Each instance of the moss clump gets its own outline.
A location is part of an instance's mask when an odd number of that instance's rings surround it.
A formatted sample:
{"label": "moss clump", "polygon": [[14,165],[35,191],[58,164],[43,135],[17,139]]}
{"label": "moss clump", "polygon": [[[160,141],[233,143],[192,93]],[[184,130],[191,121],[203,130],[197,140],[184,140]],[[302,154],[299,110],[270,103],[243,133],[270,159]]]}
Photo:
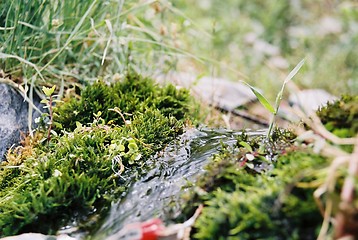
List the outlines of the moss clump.
{"label": "moss clump", "polygon": [[242,157],[247,154],[247,146],[237,148],[245,137],[240,137],[236,148],[231,149],[227,147],[222,153],[214,157],[213,162],[208,165],[206,173],[196,182],[199,188],[195,188],[190,194],[183,197],[187,207],[183,210],[185,217],[190,216],[194,207],[203,202],[204,208],[194,226],[192,239],[314,239],[316,235],[316,230],[321,225],[322,219],[313,199],[313,189],[304,189],[296,186],[297,182],[311,182],[315,177],[311,174],[314,169],[322,166],[327,161],[322,157],[309,152],[293,152],[294,147],[289,148],[287,144],[284,148],[278,147],[280,156],[271,162],[273,168],[259,171],[255,170],[259,163],[266,163],[253,153],[258,152],[260,148],[253,147],[251,152],[255,157],[256,164],[252,167],[241,164],[245,161]]}
{"label": "moss clump", "polygon": [[339,137],[347,138],[348,137],[355,137],[358,132],[358,96],[344,95],[338,100],[333,103],[329,103],[324,107],[320,109],[317,113],[321,120],[328,130]]}
{"label": "moss clump", "polygon": [[[111,202],[119,197],[133,180],[150,166],[146,166],[146,160],[157,151],[183,131],[184,122],[188,113],[187,108],[189,97],[185,90],[178,91],[172,86],[161,88],[148,79],[143,79],[139,76],[130,76],[123,82],[114,84],[110,86],[100,82],[86,88],[83,92],[80,100],[69,100],[56,108],[56,122],[62,125],[62,131],[53,132],[50,142],[39,140],[31,143],[31,150],[24,154],[20,151],[9,154],[8,161],[2,163],[0,171],[0,236],[7,236],[29,231],[53,234],[61,227],[70,224],[86,229],[94,226],[88,225],[81,225],[90,217],[99,216],[104,213]],[[128,118],[131,122],[124,124],[121,114],[125,113],[130,114]],[[110,111],[107,109],[116,107],[120,108],[121,112]]]}
{"label": "moss clump", "polygon": [[[177,90],[172,84],[165,87],[159,87],[150,79],[134,74],[126,77],[123,81],[108,85],[101,81],[94,83],[94,85],[83,90],[80,100],[73,98],[69,100],[66,104],[60,105],[55,109],[54,121],[62,125],[58,129],[74,130],[76,126],[76,121],[85,124],[92,122],[93,117],[92,113],[102,112],[101,116],[106,122],[110,121],[115,124],[119,125],[123,125],[124,121],[123,117],[127,120],[131,120],[138,113],[144,113],[150,109],[158,109],[163,116],[167,117],[171,116],[177,119],[183,119],[189,111],[188,103],[189,101],[189,94],[187,90],[183,89]],[[118,112],[111,110],[116,106],[123,115],[122,117]]]}
{"label": "moss clump", "polygon": [[[343,95],[341,98],[333,103],[329,103],[324,107],[317,111],[317,114],[320,118],[322,122],[325,126],[327,130],[331,132],[337,136],[343,138],[355,137],[358,133],[358,96]],[[349,153],[353,151],[353,145],[346,145],[340,147]]]}

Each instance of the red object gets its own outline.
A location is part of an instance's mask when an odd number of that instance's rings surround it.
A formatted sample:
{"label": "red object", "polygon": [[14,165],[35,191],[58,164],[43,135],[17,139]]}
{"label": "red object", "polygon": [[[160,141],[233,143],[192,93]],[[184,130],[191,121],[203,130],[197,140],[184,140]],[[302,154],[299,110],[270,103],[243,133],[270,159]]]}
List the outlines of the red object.
{"label": "red object", "polygon": [[156,218],[154,218],[142,223],[132,223],[127,225],[118,233],[117,233],[113,239],[128,240],[158,240],[158,238],[165,229],[165,227],[160,219]]}
{"label": "red object", "polygon": [[141,240],[157,240],[158,235],[163,229],[164,231],[164,226],[161,220],[157,218],[153,218],[155,219],[151,219],[141,224],[142,233],[142,237]]}

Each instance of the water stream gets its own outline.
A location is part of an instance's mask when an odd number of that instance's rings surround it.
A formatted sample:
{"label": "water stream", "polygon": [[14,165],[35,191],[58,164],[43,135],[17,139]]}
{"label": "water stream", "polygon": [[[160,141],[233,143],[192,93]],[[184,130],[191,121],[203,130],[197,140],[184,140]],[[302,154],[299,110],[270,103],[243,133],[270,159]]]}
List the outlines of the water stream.
{"label": "water stream", "polygon": [[[222,143],[231,144],[235,143],[235,136],[242,133],[223,130],[213,130],[205,129],[199,130],[195,129],[191,129],[182,135],[180,141],[170,145],[162,152],[153,157],[148,164],[152,166],[151,170],[143,177],[131,186],[125,196],[118,202],[112,205],[107,217],[98,231],[90,239],[103,239],[120,231],[123,226],[129,223],[145,221],[154,217],[158,217],[165,221],[166,219],[166,213],[170,212],[180,211],[179,201],[179,197],[190,183],[195,181],[195,178],[203,172],[204,168],[211,156],[219,151]],[[249,135],[253,136],[265,134],[262,130],[253,132],[245,132]]]}

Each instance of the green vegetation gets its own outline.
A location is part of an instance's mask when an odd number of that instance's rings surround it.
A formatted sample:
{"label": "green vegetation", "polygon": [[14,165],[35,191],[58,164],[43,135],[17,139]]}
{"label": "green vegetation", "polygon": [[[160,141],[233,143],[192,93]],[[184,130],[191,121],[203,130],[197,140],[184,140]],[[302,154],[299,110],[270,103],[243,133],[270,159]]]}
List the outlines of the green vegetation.
{"label": "green vegetation", "polygon": [[172,85],[161,88],[150,79],[134,74],[126,76],[122,81],[115,82],[110,87],[102,81],[92,84],[94,85],[83,90],[81,99],[70,98],[67,104],[57,106],[55,112],[58,116],[54,116],[54,121],[62,124],[61,128],[68,130],[73,130],[76,126],[76,121],[85,124],[92,121],[92,116],[88,114],[89,112],[96,113],[102,111],[101,117],[108,121],[120,125],[124,125],[126,120],[130,121],[135,117],[134,112],[145,112],[150,108],[159,110],[164,116],[169,117],[171,116],[182,120],[189,109],[188,103],[189,95],[188,91],[184,89],[178,90]]}
{"label": "green vegetation", "polygon": [[[264,137],[249,139],[245,134],[239,137],[234,147],[224,146],[223,152],[213,158],[212,163],[208,165],[206,173],[198,179],[196,188],[188,195],[184,196],[186,207],[185,212],[190,214],[199,203],[204,203],[204,209],[194,226],[193,239],[314,239],[322,222],[322,218],[313,197],[314,187],[304,188],[298,186],[316,180],[315,171],[328,163],[326,159],[316,154],[311,153],[309,149],[300,149],[300,151],[290,143],[293,136],[289,133],[282,133],[275,131],[277,136],[275,145],[267,146],[265,152],[259,152]],[[250,149],[246,146],[243,142],[248,142]],[[266,159],[269,154],[272,160]]]}
{"label": "green vegetation", "polygon": [[339,100],[332,103],[328,103],[326,107],[321,108],[318,112],[318,116],[319,116],[322,122],[328,130],[339,137],[345,138],[354,137],[358,132],[358,96],[343,95]]}
{"label": "green vegetation", "polygon": [[52,128],[53,122],[53,107],[54,103],[61,102],[58,100],[54,100],[54,96],[53,96],[56,86],[54,85],[53,87],[49,88],[48,88],[44,86],[42,87],[42,91],[43,91],[46,97],[46,99],[41,100],[41,104],[42,103],[46,105],[43,107],[48,109],[48,114],[47,112],[42,114],[42,117],[49,117],[47,133],[47,140],[50,141]]}
{"label": "green vegetation", "polygon": [[[358,17],[358,8],[355,1],[350,0],[335,2],[324,0],[311,1],[307,0],[293,1],[262,1],[228,0],[224,2],[219,0],[182,0],[173,2],[174,7],[178,8],[193,20],[193,22],[184,21],[179,29],[186,49],[196,55],[206,59],[205,64],[195,64],[200,72],[204,71],[208,74],[235,80],[243,79],[264,92],[270,101],[274,101],[277,93],[289,69],[296,65],[301,59],[305,58],[306,62],[295,82],[302,88],[323,88],[338,96],[342,93],[358,94],[358,61],[357,38],[358,32],[354,25]],[[204,35],[202,31],[209,32],[211,36]],[[196,30],[195,26],[200,26],[200,31]]]}
{"label": "green vegetation", "polygon": [[[58,105],[54,110],[56,126],[62,126],[64,130],[51,131],[51,138],[46,137],[41,140],[41,133],[37,134],[37,141],[29,141],[23,148],[19,148],[8,155],[8,162],[2,162],[0,176],[0,237],[30,231],[54,234],[61,227],[76,221],[78,226],[85,229],[92,226],[82,226],[83,222],[106,211],[113,200],[117,199],[126,189],[129,183],[133,181],[150,167],[145,163],[148,158],[178,136],[183,131],[184,121],[189,120],[188,109],[189,96],[186,90],[175,90],[174,86],[160,87],[156,85],[149,79],[143,79],[135,74],[110,86],[101,81],[84,89],[80,100],[70,100]],[[109,107],[119,111],[108,111]],[[122,116],[129,117],[123,122]],[[77,110],[78,114],[72,112]]]}
{"label": "green vegetation", "polygon": [[90,0],[86,1],[76,0],[61,1],[57,0],[38,0],[30,1],[25,4],[22,0],[1,1],[0,6],[0,68],[14,80],[19,82],[23,86],[31,88],[46,84],[68,87],[95,81],[100,77],[106,80],[111,80],[115,74],[124,74],[128,69],[146,73],[165,69],[172,65],[177,55],[188,55],[184,50],[175,48],[174,38],[176,33],[172,31],[168,34],[162,34],[163,19],[172,11],[166,7],[169,3],[154,1],[108,1]]}
{"label": "green vegetation", "polygon": [[267,133],[267,139],[270,140],[272,130],[273,130],[275,119],[277,115],[282,99],[286,84],[292,79],[303,65],[305,60],[301,60],[297,65],[290,73],[286,78],[281,88],[281,89],[276,96],[276,100],[274,106],[270,104],[266,98],[255,88],[245,82],[244,83],[249,86],[252,91],[255,95],[261,104],[272,114],[270,124]]}
{"label": "green vegetation", "polygon": [[[332,146],[325,146],[330,153],[323,155],[325,151],[320,154],[314,153],[312,148],[298,143],[293,134],[287,131],[282,132],[276,129],[272,136],[272,141],[268,141],[263,137],[250,138],[244,133],[238,137],[236,144],[231,147],[224,144],[222,152],[214,157],[209,164],[205,172],[197,181],[190,193],[183,196],[182,200],[185,205],[182,218],[186,219],[199,204],[204,204],[204,209],[195,223],[192,236],[195,239],[314,239],[318,236],[322,239],[326,239],[334,234],[341,236],[349,234],[356,236],[354,230],[355,222],[354,218],[358,211],[357,205],[353,195],[356,188],[355,175],[355,163],[357,155],[357,149],[350,155],[353,145],[342,145],[344,152]],[[347,95],[319,110],[318,114],[329,131],[340,137],[348,138],[357,136],[357,98]],[[332,224],[330,219],[335,219],[336,226]]]}
{"label": "green vegetation", "polygon": [[[353,96],[349,95],[343,95],[341,98],[333,103],[328,103],[326,107],[321,108],[317,113],[322,122],[327,130],[331,132],[337,136],[341,138],[350,138],[355,137],[358,133],[358,95]],[[343,149],[349,152],[353,152],[353,145],[342,146]]]}
{"label": "green vegetation", "polygon": [[[247,82],[265,108],[276,116],[287,83],[303,65],[301,61],[281,84],[287,71],[303,57],[307,60],[299,75],[298,86],[305,88],[321,87],[336,95],[343,93],[350,94],[320,110],[318,114],[326,128],[338,137],[350,138],[357,136],[358,52],[357,4],[353,1],[303,0],[299,1],[191,0],[106,1],[94,0],[30,0],[0,1],[0,80],[17,88],[31,99],[36,90],[41,96],[49,112],[42,115],[42,128],[32,137],[25,138],[23,146],[12,150],[0,167],[0,237],[30,231],[54,234],[61,226],[72,225],[88,231],[106,213],[111,203],[124,193],[129,185],[150,168],[146,160],[183,132],[186,121],[195,120],[188,91],[171,86],[161,87],[145,76],[174,70],[192,72],[199,75],[218,76]],[[244,134],[238,138],[235,147],[224,146],[221,153],[215,156],[190,196],[183,197],[186,205],[182,218],[186,220],[198,204],[204,203],[204,209],[194,226],[192,237],[199,239],[271,239],[306,239],[315,238],[323,220],[320,237],[332,230],[331,217],[338,221],[336,226],[345,226],[345,220],[356,217],[358,212],[354,196],[356,188],[351,166],[356,166],[353,144],[333,149],[328,157],[321,156],[308,147],[296,146],[291,132],[275,130],[273,117],[268,134],[271,139],[261,137],[253,139]],[[316,197],[322,204],[323,219],[314,200],[313,194],[316,188]],[[348,185],[346,197],[338,200],[343,187]],[[58,92],[58,99],[53,95],[56,85]],[[323,136],[319,133],[309,144]],[[342,209],[340,202],[352,208]],[[269,104],[276,98],[275,106]],[[256,87],[266,93],[261,94]]]}
{"label": "green vegetation", "polygon": [[312,88],[316,87],[323,88],[336,95],[343,92],[355,95],[358,91],[357,78],[358,74],[357,49],[357,31],[354,24],[358,16],[358,9],[354,1],[332,2],[327,0],[290,2],[272,1],[268,2],[236,0],[221,1],[217,0],[195,0],[170,2],[166,0],[140,1],[80,1],[36,0],[23,5],[21,0],[0,2],[0,68],[24,85],[31,87],[48,83],[69,86],[73,84],[82,84],[87,81],[94,82],[99,76],[108,81],[117,73],[121,74],[130,68],[142,73],[164,72],[172,70],[191,71],[198,74],[213,75],[235,80],[242,79],[265,92],[269,100],[275,100],[275,94],[282,84],[283,75],[303,57],[307,60],[305,66],[300,73],[299,86]]}

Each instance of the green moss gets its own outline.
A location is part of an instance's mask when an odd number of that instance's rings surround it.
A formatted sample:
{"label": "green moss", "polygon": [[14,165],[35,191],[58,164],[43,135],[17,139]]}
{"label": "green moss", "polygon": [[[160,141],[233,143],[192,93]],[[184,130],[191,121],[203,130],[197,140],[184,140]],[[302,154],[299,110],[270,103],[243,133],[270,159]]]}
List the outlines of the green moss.
{"label": "green moss", "polygon": [[126,120],[131,120],[138,113],[143,113],[150,109],[158,109],[163,116],[167,117],[172,116],[178,119],[184,119],[189,111],[188,103],[189,101],[189,94],[187,90],[183,89],[178,90],[172,85],[168,85],[164,87],[160,87],[154,83],[151,79],[145,78],[135,74],[127,76],[123,81],[109,85],[100,81],[95,83],[94,85],[83,90],[80,100],[74,98],[70,99],[67,103],[59,106],[55,110],[54,121],[62,125],[59,129],[73,130],[76,126],[76,121],[85,124],[92,122],[93,117],[92,113],[102,112],[101,116],[106,122],[110,121],[118,125],[123,125],[124,123],[122,116],[116,112],[110,109],[117,107],[124,116]]}
{"label": "green moss", "polygon": [[[276,130],[273,135],[273,142],[267,142],[261,137],[250,137],[244,134],[237,137],[237,143],[232,147],[224,145],[221,153],[213,157],[212,162],[207,166],[205,174],[197,180],[196,187],[191,193],[184,196],[183,200],[186,205],[183,212],[184,219],[191,215],[195,207],[204,203],[204,209],[195,223],[192,235],[193,239],[315,239],[322,224],[322,217],[314,200],[313,193],[315,189],[311,182],[323,181],[324,167],[330,163],[325,157],[312,153],[310,149],[298,147],[292,144],[295,137],[288,132],[282,132]],[[358,100],[357,96],[344,96],[339,100],[321,109],[318,114],[328,130],[340,137],[355,137],[358,129]],[[337,189],[341,188],[342,183],[338,183]]]}
{"label": "green moss", "polygon": [[329,131],[340,137],[354,137],[358,132],[358,96],[354,96],[344,95],[338,100],[333,103],[328,103],[326,107],[321,108],[317,113],[323,123]]}
{"label": "green moss", "polygon": [[[106,212],[111,202],[117,199],[127,189],[128,185],[149,168],[146,162],[148,158],[178,136],[183,130],[184,123],[188,115],[187,107],[189,99],[188,93],[184,90],[177,91],[173,86],[169,86],[161,88],[148,79],[144,79],[136,75],[127,77],[126,81],[109,86],[102,82],[98,82],[84,90],[80,100],[70,100],[56,107],[56,115],[57,128],[50,141],[38,141],[31,146],[33,151],[26,155],[21,155],[21,160],[18,164],[14,164],[10,161],[2,163],[0,174],[0,236],[6,236],[29,231],[53,234],[61,227],[69,224],[79,226],[85,229],[94,227],[90,225],[82,225],[91,217],[99,216]],[[118,112],[107,110],[116,107],[120,108],[122,114],[132,122],[125,123]],[[7,159],[18,158],[17,153],[12,153]]]}
{"label": "green moss", "polygon": [[[322,122],[328,130],[337,136],[343,138],[355,137],[358,133],[358,96],[343,95],[341,98],[333,103],[329,103],[324,107],[320,109],[317,113],[320,118]],[[353,150],[353,145],[347,145],[340,147],[351,153]]]}
{"label": "green moss", "polygon": [[[271,163],[272,165],[264,170],[256,171],[259,164],[267,163],[256,154],[261,145],[249,144],[252,148],[251,152],[255,157],[256,164],[252,167],[246,166],[243,158],[248,152],[247,147],[239,147],[242,140],[260,142],[260,139],[252,140],[244,136],[238,137],[238,144],[233,148],[227,147],[218,155],[214,157],[212,162],[208,165],[206,173],[197,180],[197,187],[189,194],[183,197],[185,203],[184,214],[186,218],[192,214],[193,209],[200,204],[204,204],[204,209],[194,225],[192,237],[196,239],[315,239],[317,228],[321,225],[322,219],[313,199],[313,189],[309,188],[304,189],[296,186],[297,182],[309,182],[315,179],[312,172],[326,163],[326,159],[307,150],[295,152],[293,147],[286,144],[282,147],[278,146],[274,152],[277,157]],[[265,150],[266,154],[272,150]]]}

